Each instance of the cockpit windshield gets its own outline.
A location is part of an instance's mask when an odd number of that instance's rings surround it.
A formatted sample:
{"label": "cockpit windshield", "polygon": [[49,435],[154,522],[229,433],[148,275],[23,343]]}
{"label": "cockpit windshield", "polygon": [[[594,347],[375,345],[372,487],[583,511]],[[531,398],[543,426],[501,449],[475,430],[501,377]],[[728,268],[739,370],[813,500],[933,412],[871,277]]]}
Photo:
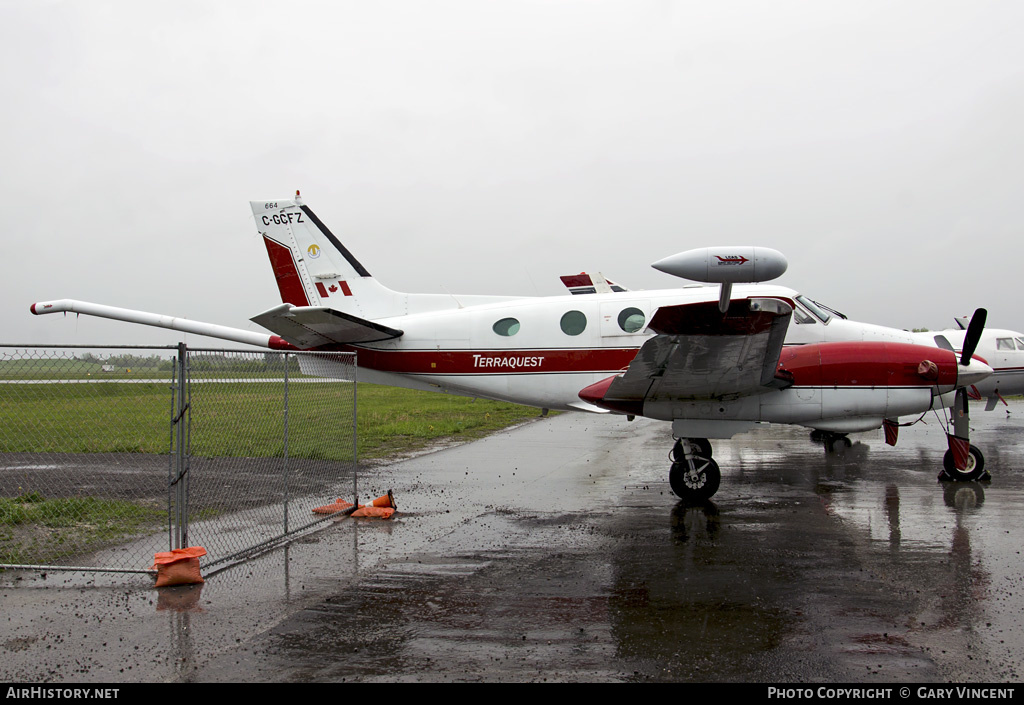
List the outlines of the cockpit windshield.
{"label": "cockpit windshield", "polygon": [[842,319],[848,319],[848,316],[834,309],[819,302],[815,301],[813,303],[819,308]]}
{"label": "cockpit windshield", "polygon": [[827,324],[831,319],[830,309],[828,309],[802,295],[796,297],[796,301],[800,303],[803,307],[822,322]]}

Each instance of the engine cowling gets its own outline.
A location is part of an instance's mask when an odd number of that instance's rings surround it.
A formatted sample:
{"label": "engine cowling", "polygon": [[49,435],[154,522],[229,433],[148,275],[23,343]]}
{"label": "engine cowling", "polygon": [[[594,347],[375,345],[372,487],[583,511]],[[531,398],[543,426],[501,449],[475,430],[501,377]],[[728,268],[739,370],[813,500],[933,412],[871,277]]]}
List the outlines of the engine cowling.
{"label": "engine cowling", "polygon": [[955,353],[938,348],[891,342],[836,342],[785,347],[779,359],[778,370],[787,372],[794,386],[837,387],[912,387],[939,388],[942,394],[956,388],[958,377],[958,363]]}
{"label": "engine cowling", "polygon": [[765,394],[761,401],[761,420],[801,424],[838,432],[866,431],[879,427],[884,419],[922,413],[932,408],[933,398],[957,388],[959,362],[953,352],[937,348],[890,342],[837,342],[784,348],[779,360],[777,379],[790,386],[780,395]]}

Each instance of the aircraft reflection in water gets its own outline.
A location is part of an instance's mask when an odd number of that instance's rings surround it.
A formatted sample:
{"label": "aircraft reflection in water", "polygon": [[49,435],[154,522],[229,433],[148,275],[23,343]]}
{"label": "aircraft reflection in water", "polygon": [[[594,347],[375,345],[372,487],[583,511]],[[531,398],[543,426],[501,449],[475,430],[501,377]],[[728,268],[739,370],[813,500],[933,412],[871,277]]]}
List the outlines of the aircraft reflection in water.
{"label": "aircraft reflection in water", "polygon": [[[721,474],[709,439],[726,439],[765,423],[797,424],[816,430],[828,446],[850,444],[846,434],[885,427],[887,440],[895,445],[901,417],[915,418],[933,408],[952,411],[944,468],[950,479],[973,480],[985,475],[983,454],[968,441],[967,390],[992,374],[992,368],[973,354],[984,329],[984,310],[979,310],[966,331],[960,353],[900,330],[847,320],[790,288],[762,284],[786,272],[786,258],[772,249],[752,247],[705,248],[673,255],[652,265],[669,274],[714,285],[632,292],[588,274],[594,293],[575,276],[570,287],[578,296],[524,297],[400,293],[381,285],[297,195],[293,199],[250,203],[283,301],[251,319],[272,333],[268,334],[72,300],[41,302],[30,307],[33,313],[73,312],[156,326],[284,351],[357,351],[361,381],[490,398],[544,408],[650,417],[671,422],[675,440],[668,478],[676,495],[695,502],[709,498],[718,490]],[[348,369],[326,359],[299,358],[306,374],[342,378]]]}

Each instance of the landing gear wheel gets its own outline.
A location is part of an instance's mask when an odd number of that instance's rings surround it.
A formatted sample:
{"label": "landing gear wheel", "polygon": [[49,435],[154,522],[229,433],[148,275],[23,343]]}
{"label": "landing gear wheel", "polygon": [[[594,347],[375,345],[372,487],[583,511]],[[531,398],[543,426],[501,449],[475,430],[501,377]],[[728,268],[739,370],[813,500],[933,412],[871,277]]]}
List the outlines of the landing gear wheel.
{"label": "landing gear wheel", "polygon": [[670,470],[669,477],[670,486],[675,494],[682,499],[689,502],[700,502],[710,499],[718,490],[721,479],[721,475],[719,467],[713,459],[696,456],[693,459],[694,469],[690,470],[689,463],[685,461],[673,463]]}
{"label": "landing gear wheel", "polygon": [[812,442],[822,444],[827,453],[841,452],[851,447],[852,443],[846,434],[815,429],[810,432],[810,438]]}
{"label": "landing gear wheel", "polygon": [[981,480],[985,476],[984,464],[985,466],[984,456],[977,447],[970,445],[967,467],[963,470],[956,469],[952,451],[947,450],[943,459],[943,465],[946,478],[956,481],[965,482]]}
{"label": "landing gear wheel", "polygon": [[[709,440],[705,438],[689,438],[688,440],[693,448],[694,452],[699,456],[710,459],[713,455],[713,451],[712,446]],[[684,456],[681,440],[677,440],[674,445],[671,452],[671,459],[675,462],[684,462]]]}
{"label": "landing gear wheel", "polygon": [[834,453],[842,451],[851,447],[852,443],[848,437],[844,435],[831,435],[825,438],[825,445],[827,450]]}

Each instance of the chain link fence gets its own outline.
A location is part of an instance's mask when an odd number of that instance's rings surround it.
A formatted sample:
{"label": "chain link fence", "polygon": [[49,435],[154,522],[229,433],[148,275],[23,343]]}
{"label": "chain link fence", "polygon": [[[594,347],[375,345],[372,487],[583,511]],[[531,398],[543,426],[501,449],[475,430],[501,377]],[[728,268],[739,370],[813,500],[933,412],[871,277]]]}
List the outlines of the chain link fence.
{"label": "chain link fence", "polygon": [[195,544],[207,548],[204,567],[229,561],[303,531],[324,518],[311,509],[356,494],[356,366],[353,354],[256,352],[179,347],[43,348],[0,346],[0,566],[135,572],[148,571],[156,552]]}

